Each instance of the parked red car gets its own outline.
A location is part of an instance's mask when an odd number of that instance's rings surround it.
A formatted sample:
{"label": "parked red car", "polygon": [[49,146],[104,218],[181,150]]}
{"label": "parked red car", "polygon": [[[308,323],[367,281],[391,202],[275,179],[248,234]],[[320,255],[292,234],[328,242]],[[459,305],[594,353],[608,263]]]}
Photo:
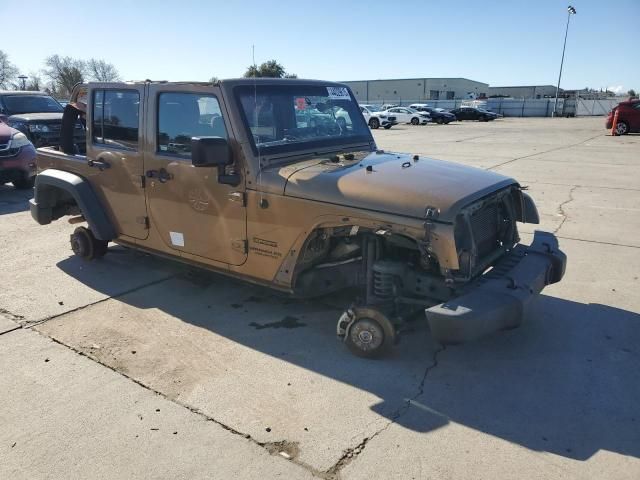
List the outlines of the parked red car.
{"label": "parked red car", "polygon": [[23,133],[15,129],[10,127],[0,119],[0,185],[10,182],[18,189],[28,189],[33,187],[36,173],[36,151],[33,145]]}
{"label": "parked red car", "polygon": [[635,99],[622,102],[612,109],[607,118],[606,123],[606,128],[611,130],[616,109],[619,113],[616,129],[616,133],[619,135],[623,135],[629,133],[640,132],[640,99]]}

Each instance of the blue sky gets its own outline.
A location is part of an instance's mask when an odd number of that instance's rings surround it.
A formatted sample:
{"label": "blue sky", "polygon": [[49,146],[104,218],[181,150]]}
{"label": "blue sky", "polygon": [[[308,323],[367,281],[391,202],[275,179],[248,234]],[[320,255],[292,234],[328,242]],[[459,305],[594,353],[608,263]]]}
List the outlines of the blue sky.
{"label": "blue sky", "polygon": [[[124,79],[206,80],[214,75],[223,78],[241,76],[251,61],[251,48],[255,45],[257,63],[274,58],[300,77],[333,80],[418,77],[465,77],[495,85],[556,84],[566,19],[566,2],[562,0],[534,0],[434,1],[429,0],[309,1],[155,1],[136,0],[82,1],[28,1],[0,0],[1,37],[0,47],[24,73],[40,70],[44,58],[54,53],[82,58],[99,57],[115,64]],[[640,44],[640,0],[577,0],[571,2],[579,12],[571,19],[562,84],[563,88],[615,87],[640,89],[640,62],[634,53]]]}

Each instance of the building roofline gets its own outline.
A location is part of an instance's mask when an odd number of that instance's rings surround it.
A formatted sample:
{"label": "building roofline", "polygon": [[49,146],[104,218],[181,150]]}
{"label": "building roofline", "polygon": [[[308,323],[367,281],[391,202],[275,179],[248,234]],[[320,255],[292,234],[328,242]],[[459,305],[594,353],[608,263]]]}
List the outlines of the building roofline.
{"label": "building roofline", "polygon": [[379,79],[357,80],[342,80],[338,83],[364,82],[385,81],[400,81],[423,80],[433,80],[437,79],[450,80],[464,80],[476,83],[480,83],[485,85],[489,85],[488,83],[470,79],[465,77],[412,77],[410,78],[401,78]]}
{"label": "building roofline", "polygon": [[532,88],[545,87],[549,87],[556,88],[556,86],[552,85],[525,85],[505,86],[491,86],[491,84],[489,88]]}

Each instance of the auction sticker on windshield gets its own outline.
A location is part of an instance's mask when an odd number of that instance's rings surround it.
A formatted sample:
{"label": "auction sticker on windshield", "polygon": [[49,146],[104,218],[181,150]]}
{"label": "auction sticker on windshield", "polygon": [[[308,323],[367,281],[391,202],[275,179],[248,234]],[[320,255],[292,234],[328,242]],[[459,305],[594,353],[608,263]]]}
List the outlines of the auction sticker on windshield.
{"label": "auction sticker on windshield", "polygon": [[344,100],[350,100],[350,96],[347,87],[327,87],[328,97],[329,99]]}

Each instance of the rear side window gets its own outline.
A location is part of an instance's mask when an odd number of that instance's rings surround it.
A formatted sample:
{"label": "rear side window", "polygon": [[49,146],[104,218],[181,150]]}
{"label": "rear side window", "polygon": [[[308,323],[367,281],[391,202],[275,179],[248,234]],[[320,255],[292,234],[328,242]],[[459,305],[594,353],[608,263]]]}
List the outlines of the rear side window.
{"label": "rear side window", "polygon": [[157,146],[157,152],[188,158],[191,156],[191,137],[216,137],[227,138],[227,134],[219,103],[215,96],[192,93],[180,93],[168,92],[159,94],[158,101]]}
{"label": "rear side window", "polygon": [[94,144],[103,145],[130,150],[136,150],[138,146],[139,118],[139,112],[140,100],[138,91],[128,90],[95,90],[94,94],[92,128],[92,138]]}

